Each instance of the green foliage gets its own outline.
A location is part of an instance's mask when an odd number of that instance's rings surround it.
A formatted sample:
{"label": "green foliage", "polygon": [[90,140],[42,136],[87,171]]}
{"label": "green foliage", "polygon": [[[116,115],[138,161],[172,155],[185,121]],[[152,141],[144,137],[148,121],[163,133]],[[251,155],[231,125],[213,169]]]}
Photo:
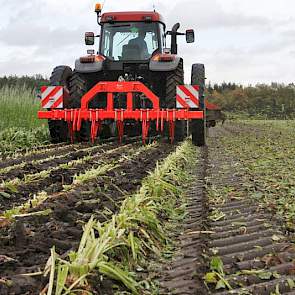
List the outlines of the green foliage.
{"label": "green foliage", "polygon": [[11,127],[3,130],[0,134],[0,158],[10,156],[19,150],[28,150],[28,151],[37,146],[43,145],[49,142],[48,139],[48,132],[47,128],[43,127],[39,127],[31,129]]}
{"label": "green foliage", "polygon": [[10,87],[6,86],[0,89],[0,107],[1,111],[0,126],[1,130],[12,127],[23,128],[27,129],[39,127],[47,123],[42,121],[37,118],[37,112],[40,108],[40,101],[36,97],[35,91],[29,88],[25,85],[16,87]]}
{"label": "green foliage", "polygon": [[40,108],[40,103],[36,96],[34,89],[24,84],[20,84],[21,79],[10,79],[0,78],[0,107],[1,111],[0,126],[0,157],[10,155],[20,149],[30,149],[33,147],[46,143],[48,140],[47,122],[37,119],[37,113]]}
{"label": "green foliage", "polygon": [[0,77],[0,88],[6,87],[15,88],[19,88],[25,85],[30,89],[35,89],[40,87],[44,85],[48,85],[49,81],[41,75],[37,75],[33,76],[20,76],[22,77],[14,76],[8,76]]}
{"label": "green foliage", "polygon": [[211,258],[210,265],[210,272],[206,273],[204,277],[204,279],[205,283],[209,284],[213,284],[215,285],[215,289],[227,289],[231,290],[232,288],[229,283],[225,278],[225,275],[223,267],[223,262],[220,257],[216,256],[215,256]]}

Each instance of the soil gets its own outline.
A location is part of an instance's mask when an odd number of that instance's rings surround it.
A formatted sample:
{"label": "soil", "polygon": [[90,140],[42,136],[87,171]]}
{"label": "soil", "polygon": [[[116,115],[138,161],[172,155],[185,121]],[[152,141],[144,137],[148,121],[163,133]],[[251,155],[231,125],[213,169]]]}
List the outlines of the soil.
{"label": "soil", "polygon": [[[10,288],[0,283],[0,294],[39,294],[46,280],[41,276],[22,276],[22,274],[39,272],[43,270],[50,253],[50,248],[55,245],[57,253],[63,254],[72,249],[77,249],[82,233],[82,226],[92,216],[101,221],[108,220],[112,214],[118,211],[120,203],[126,196],[135,192],[141,185],[142,179],[147,176],[148,172],[153,170],[157,161],[165,158],[175,147],[168,144],[160,144],[160,147],[144,150],[138,155],[126,159],[119,167],[92,181],[76,187],[72,191],[55,194],[41,205],[31,211],[39,211],[51,208],[52,213],[47,216],[33,216],[20,218],[13,224],[0,230],[0,268],[1,278],[10,280],[14,283]],[[110,287],[111,283],[106,280],[101,288],[101,294],[112,294]],[[120,155],[120,150],[117,154],[112,154],[113,159]]]}
{"label": "soil", "polygon": [[[40,179],[34,179],[26,183],[22,183],[14,188],[18,192],[11,192],[8,188],[5,192],[9,194],[10,198],[4,198],[0,199],[0,212],[20,205],[30,199],[39,192],[45,191],[50,194],[59,192],[63,190],[63,185],[68,185],[72,184],[75,175],[83,173],[89,169],[96,168],[103,164],[112,162],[118,160],[122,154],[127,153],[131,147],[131,145],[123,145],[119,147],[111,145],[103,148],[99,147],[89,152],[80,151],[67,155],[66,158],[62,159],[51,160],[51,167],[50,167],[43,163],[38,165],[29,164],[25,166],[30,169],[21,169],[13,173],[12,180],[17,175],[26,175],[38,173],[56,167],[56,169],[52,170],[47,177]],[[59,165],[68,163],[71,159],[75,160],[80,159],[87,155],[92,157],[82,163],[75,164],[73,167],[68,168],[58,167]],[[108,154],[106,152],[108,147]],[[139,147],[139,144],[135,145]]]}
{"label": "soil", "polygon": [[[253,294],[258,295],[281,294],[295,294],[291,284],[295,279],[295,247],[280,225],[279,221],[248,196],[242,185],[243,180],[235,164],[238,160],[227,154],[222,143],[222,139],[225,134],[237,134],[241,132],[250,132],[255,136],[264,136],[262,128],[251,128],[246,124],[239,124],[235,125],[225,124],[224,126],[211,129],[207,152],[204,148],[200,153],[199,163],[195,173],[196,177],[196,184],[190,187],[188,193],[187,217],[183,225],[183,231],[175,240],[177,247],[176,255],[171,263],[164,264],[159,279],[161,284],[160,294],[223,294]],[[225,288],[215,290],[215,284],[204,284],[204,277],[206,273],[211,271],[209,267],[211,259],[217,256],[223,261],[224,279],[230,284],[232,291]],[[224,203],[216,204],[211,203],[204,187],[213,187],[218,190],[228,186],[234,189],[231,197],[224,199]],[[225,216],[219,220],[213,221],[209,218],[216,210]],[[262,271],[262,275],[255,274],[252,269]],[[251,272],[241,273],[246,270]]]}
{"label": "soil", "polygon": [[[195,182],[189,188],[188,193],[187,216],[183,224],[179,225],[183,229],[174,239],[177,246],[176,254],[171,262],[163,265],[158,275],[160,283],[160,294],[177,294],[181,295],[196,294],[253,294],[257,295],[282,294],[295,294],[291,284],[295,279],[295,248],[276,219],[251,198],[242,186],[243,178],[235,164],[238,160],[226,153],[222,141],[224,135],[251,132],[255,136],[263,136],[263,129],[250,127],[246,124],[233,125],[226,123],[210,130],[209,146],[200,149],[198,162],[195,171]],[[77,248],[82,232],[82,226],[93,215],[100,221],[108,220],[119,208],[121,202],[140,187],[142,180],[150,170],[154,169],[157,160],[164,158],[175,148],[171,145],[161,144],[159,148],[152,148],[147,152],[128,158],[117,168],[68,192],[60,192],[61,177],[52,175],[53,181],[42,184],[37,190],[49,188],[50,198],[30,212],[52,209],[52,213],[46,216],[35,216],[19,218],[16,222],[0,229],[0,294],[39,294],[48,279],[41,276],[21,276],[24,274],[42,271],[49,256],[50,248],[55,245],[57,253],[62,254]],[[209,270],[210,262],[213,256],[218,256],[223,262],[223,279],[230,284],[232,291],[223,288],[216,290],[214,284],[205,284],[203,278]],[[225,199],[223,203],[213,204],[208,193],[209,187],[219,189],[230,186],[234,193]],[[99,278],[93,277],[93,281],[97,282],[96,294],[114,294],[112,281],[108,280],[100,282]],[[1,279],[11,279],[14,285],[10,288],[1,284]],[[103,161],[108,161],[121,155],[121,151],[107,156]],[[210,217],[216,211],[224,217],[214,221]],[[252,272],[243,273],[244,270],[262,270],[263,277]],[[62,174],[64,179],[70,179],[72,174],[68,171]],[[60,188],[54,190],[54,185]],[[90,166],[96,164],[91,161]]]}

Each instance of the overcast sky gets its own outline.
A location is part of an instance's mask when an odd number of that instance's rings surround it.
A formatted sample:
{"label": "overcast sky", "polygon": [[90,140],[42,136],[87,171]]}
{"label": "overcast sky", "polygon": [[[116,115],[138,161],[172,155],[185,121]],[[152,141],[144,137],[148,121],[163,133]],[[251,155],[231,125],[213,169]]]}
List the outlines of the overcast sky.
{"label": "overcast sky", "polygon": [[[258,82],[269,83],[273,81],[288,83],[295,82],[295,0],[289,0],[168,0],[106,0],[103,11],[152,10],[154,4],[156,8],[165,18],[169,29],[175,22],[181,22],[181,29],[193,28],[196,32],[196,44],[186,44],[184,40],[180,40],[179,50],[185,61],[186,79],[189,75],[191,63],[204,63],[206,67],[208,80],[215,82],[229,81],[245,84],[254,84]],[[73,66],[75,58],[85,54],[84,31],[98,31],[94,9],[95,0],[0,0],[0,76],[13,74],[22,75],[42,74],[49,76],[54,66],[61,64]]]}

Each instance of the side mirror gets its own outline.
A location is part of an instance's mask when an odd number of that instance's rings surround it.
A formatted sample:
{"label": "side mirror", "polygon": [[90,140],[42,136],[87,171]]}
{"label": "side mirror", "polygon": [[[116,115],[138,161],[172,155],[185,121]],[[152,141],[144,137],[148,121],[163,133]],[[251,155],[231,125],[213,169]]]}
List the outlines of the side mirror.
{"label": "side mirror", "polygon": [[94,45],[95,41],[95,36],[93,32],[86,32],[85,35],[85,44],[88,45]]}
{"label": "side mirror", "polygon": [[186,42],[189,43],[194,43],[195,41],[195,37],[194,30],[190,29],[191,30],[187,30],[186,33]]}

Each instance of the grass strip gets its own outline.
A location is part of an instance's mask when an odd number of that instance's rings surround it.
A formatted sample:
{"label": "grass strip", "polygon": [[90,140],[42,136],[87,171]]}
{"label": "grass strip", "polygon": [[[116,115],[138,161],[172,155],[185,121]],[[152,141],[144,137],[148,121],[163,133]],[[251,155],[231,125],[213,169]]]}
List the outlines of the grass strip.
{"label": "grass strip", "polygon": [[123,201],[119,213],[112,216],[112,220],[101,223],[92,217],[85,226],[78,250],[69,253],[67,259],[62,259],[52,248],[52,254],[45,268],[44,276],[51,274],[49,279],[51,283],[43,290],[47,289],[47,294],[58,294],[62,295],[69,294],[92,294],[92,287],[89,281],[91,275],[99,273],[102,278],[106,277],[118,281],[134,294],[142,294],[144,285],[139,282],[135,273],[136,269],[146,266],[147,257],[160,256],[168,242],[169,236],[164,223],[171,218],[177,216],[178,202],[180,197],[183,193],[182,186],[188,179],[187,169],[190,163],[196,159],[196,150],[188,140],[180,146],[161,163],[156,165],[156,169],[145,178],[140,189],[137,193]]}

